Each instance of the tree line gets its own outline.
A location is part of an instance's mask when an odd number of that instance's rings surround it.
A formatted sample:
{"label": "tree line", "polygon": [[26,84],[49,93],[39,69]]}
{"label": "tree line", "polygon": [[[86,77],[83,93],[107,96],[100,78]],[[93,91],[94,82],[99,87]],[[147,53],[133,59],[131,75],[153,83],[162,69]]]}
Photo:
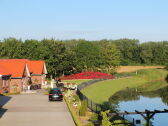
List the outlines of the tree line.
{"label": "tree line", "polygon": [[34,40],[32,39],[28,40],[24,40],[12,38],[8,38],[0,41],[0,58],[17,58],[21,59],[40,60],[45,60],[50,75],[55,76],[67,75],[73,73],[77,73],[83,71],[99,71],[109,73],[114,73],[116,68],[120,65],[166,65],[168,61],[168,41],[156,42],[150,42],[140,43],[139,40],[133,39],[129,39],[107,40],[92,41],[82,40],[58,40],[52,39]]}

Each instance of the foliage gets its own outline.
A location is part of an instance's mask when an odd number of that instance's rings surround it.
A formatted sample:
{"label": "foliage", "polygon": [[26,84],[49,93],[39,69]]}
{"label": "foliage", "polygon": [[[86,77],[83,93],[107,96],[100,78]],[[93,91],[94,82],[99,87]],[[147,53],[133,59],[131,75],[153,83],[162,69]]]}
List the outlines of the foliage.
{"label": "foliage", "polygon": [[99,64],[100,55],[100,51],[98,45],[90,42],[84,41],[80,42],[77,46],[76,51],[76,60],[77,64],[76,65],[77,69],[79,69],[81,71],[88,71],[89,69],[93,69],[93,68],[98,66]]}
{"label": "foliage", "polygon": [[99,71],[104,72],[110,74],[115,72],[116,68],[120,65],[137,65],[135,64],[142,65],[166,65],[168,61],[168,41],[156,42],[151,42],[141,43],[137,40],[131,39],[107,40],[94,41],[78,40],[58,40],[52,39],[34,40],[32,39],[28,40],[24,40],[12,38],[8,38],[0,41],[0,58],[14,58],[36,60],[45,60],[49,74],[47,75],[54,77],[68,75],[81,72],[88,71]]}
{"label": "foliage", "polygon": [[132,39],[134,40],[126,39],[121,39],[114,41],[115,45],[116,43],[118,50],[119,48],[120,54],[121,65],[126,65],[139,63],[140,61],[139,57],[140,53],[139,48],[139,40]]}
{"label": "foliage", "polygon": [[[131,124],[126,124],[124,123],[129,123],[125,120],[115,120],[114,122],[113,120],[112,126],[131,126]],[[123,123],[123,124],[122,125],[122,123]]]}
{"label": "foliage", "polygon": [[80,102],[79,96],[76,94],[74,94],[73,97],[73,102]]}
{"label": "foliage", "polygon": [[17,92],[13,93],[2,93],[3,96],[16,95],[20,94],[20,92]]}
{"label": "foliage", "polygon": [[117,48],[115,44],[105,41],[101,41],[99,44],[101,51],[101,65],[102,69],[105,69],[108,74],[114,73],[117,67],[118,65],[119,67],[120,62],[119,58],[120,58],[119,54],[120,55],[119,49],[118,51]]}
{"label": "foliage", "polygon": [[101,126],[112,126],[112,125],[109,118],[107,114],[109,113],[109,110],[108,110],[104,112],[101,112],[102,119],[102,123]]}
{"label": "foliage", "polygon": [[87,101],[85,100],[84,99],[81,103],[81,105],[79,111],[79,115],[81,116],[85,116],[86,115],[87,107]]}
{"label": "foliage", "polygon": [[98,119],[98,114],[93,112],[89,120],[92,122],[99,120]]}
{"label": "foliage", "polygon": [[50,87],[46,88],[45,87],[45,91],[44,94],[47,95],[48,95],[51,89]]}
{"label": "foliage", "polygon": [[86,124],[84,125],[86,126],[94,126],[94,124],[90,122]]}

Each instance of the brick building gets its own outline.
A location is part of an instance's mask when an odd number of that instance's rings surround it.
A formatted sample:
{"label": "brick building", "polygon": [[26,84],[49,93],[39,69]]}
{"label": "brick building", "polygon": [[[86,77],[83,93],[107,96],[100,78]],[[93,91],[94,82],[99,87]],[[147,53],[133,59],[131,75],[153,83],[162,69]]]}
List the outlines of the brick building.
{"label": "brick building", "polygon": [[8,86],[9,86],[8,88],[8,92],[12,93],[17,92],[21,92],[25,89],[27,88],[28,84],[28,78],[30,78],[30,75],[27,64],[23,63],[25,62],[14,61],[10,62],[12,61],[0,61],[0,66],[3,66],[4,69],[8,71],[11,75],[9,81],[10,79]]}
{"label": "brick building", "polygon": [[3,68],[5,67],[0,66],[0,93],[8,92],[9,88],[11,74],[8,72],[6,72],[8,71]]}
{"label": "brick building", "polygon": [[45,62],[40,60],[41,61],[28,61],[28,66],[31,74],[31,78],[32,84],[38,84],[43,85],[45,83],[45,79],[46,77],[47,71],[46,67]]}
{"label": "brick building", "polygon": [[[31,80],[32,82],[32,84],[36,84],[40,85],[44,83],[47,72],[46,66],[44,61],[31,61],[27,59],[0,59],[0,69],[1,67],[0,72],[1,72],[0,75],[2,76],[0,79],[0,93],[4,92],[5,90],[1,88],[4,86],[4,82],[7,86],[5,86],[8,92],[12,93],[17,92],[21,92],[28,88],[28,80]],[[4,71],[8,71],[9,73],[8,77],[4,72],[3,71]]]}

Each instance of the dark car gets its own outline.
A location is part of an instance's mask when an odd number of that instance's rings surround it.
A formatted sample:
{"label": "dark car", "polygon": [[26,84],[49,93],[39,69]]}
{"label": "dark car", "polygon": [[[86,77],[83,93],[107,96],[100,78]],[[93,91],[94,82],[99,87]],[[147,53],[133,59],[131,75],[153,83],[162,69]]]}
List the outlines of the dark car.
{"label": "dark car", "polygon": [[63,100],[63,96],[62,92],[60,88],[54,88],[50,90],[49,95],[49,101],[62,101]]}

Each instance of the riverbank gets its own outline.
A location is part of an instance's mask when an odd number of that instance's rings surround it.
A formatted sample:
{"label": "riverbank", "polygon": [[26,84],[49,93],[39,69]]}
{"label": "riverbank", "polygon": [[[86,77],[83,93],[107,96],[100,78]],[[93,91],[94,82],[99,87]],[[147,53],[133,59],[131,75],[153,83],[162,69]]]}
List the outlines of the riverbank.
{"label": "riverbank", "polygon": [[129,87],[130,88],[135,88],[139,86],[144,85],[150,82],[159,81],[164,80],[168,73],[168,71],[167,71],[163,69],[144,69],[146,70],[141,70],[137,71],[137,74],[131,77],[126,78],[122,78],[114,80],[107,80],[99,82],[88,87],[82,90],[82,91],[87,97],[91,99],[95,102],[101,104],[108,101],[109,97],[113,95],[115,93],[119,91]]}

